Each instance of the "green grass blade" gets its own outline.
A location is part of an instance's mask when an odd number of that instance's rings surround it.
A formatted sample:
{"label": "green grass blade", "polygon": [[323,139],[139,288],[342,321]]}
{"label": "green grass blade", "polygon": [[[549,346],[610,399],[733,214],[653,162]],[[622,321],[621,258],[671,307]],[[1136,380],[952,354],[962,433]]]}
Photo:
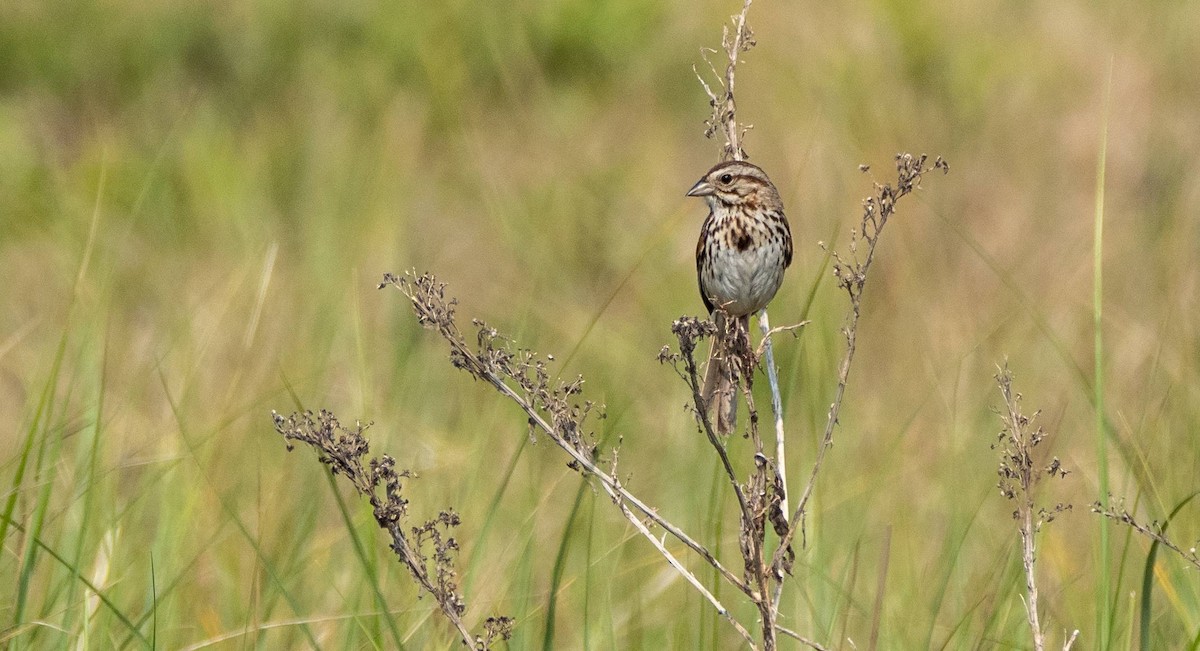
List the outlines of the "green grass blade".
{"label": "green grass blade", "polygon": [[[108,360],[108,340],[106,336],[100,364],[95,413],[91,436],[86,453],[85,472],[78,488],[78,493],[83,499],[79,510],[80,522],[76,530],[75,546],[72,555],[72,566],[77,567],[82,566],[85,543],[93,515],[97,511],[95,504],[99,491],[94,489],[98,472],[98,453],[103,432],[104,406]],[[77,582],[71,581],[68,586],[65,600],[65,604],[74,604]],[[70,632],[72,608],[64,613],[63,628]]]}
{"label": "green grass blade", "polygon": [[593,648],[590,631],[591,611],[591,592],[594,584],[593,567],[593,547],[596,516],[595,505],[596,501],[594,496],[588,503],[588,526],[585,550],[585,583],[583,591],[582,626],[582,636],[583,648],[588,649]]}
{"label": "green grass blade", "polygon": [[[140,632],[150,621],[157,631],[157,616],[158,604],[162,603],[181,586],[186,586],[192,576],[190,573],[201,560],[208,557],[211,549],[218,539],[222,539],[224,528],[224,522],[209,534],[207,541],[200,548],[195,555],[167,585],[162,591],[158,591],[156,585],[150,606],[136,621],[134,632]],[[134,637],[132,633],[115,647],[119,648],[126,648]]]}
{"label": "green grass blade", "polygon": [[[835,604],[831,614],[831,631],[836,628],[838,632],[836,637],[826,636],[832,640],[844,640],[849,639],[848,630],[850,615],[855,606],[853,598],[860,565],[860,556],[862,539],[860,535],[855,541],[847,563],[843,569],[842,576],[839,582],[841,586],[841,594],[837,596]],[[838,623],[840,619],[840,627]]]}
{"label": "green grass blade", "polygon": [[[47,470],[47,465],[53,466],[52,460],[56,459],[64,434],[53,429],[37,426],[48,420],[59,375],[59,366],[66,343],[67,336],[64,332],[58,358],[44,391],[38,410],[38,415],[31,426],[29,437],[38,439],[37,454],[33,466],[35,484],[41,483],[33,509],[31,525],[27,528],[27,538],[21,564],[21,571],[18,583],[13,618],[14,627],[22,622],[33,573],[37,566],[38,546],[32,542],[41,537],[52,490],[54,486],[53,473]],[[45,471],[50,476],[42,476]],[[35,436],[40,430],[41,436]]]}
{"label": "green grass blade", "polygon": [[[958,560],[966,557],[963,551],[968,535],[983,509],[985,502],[993,493],[989,490],[986,496],[978,501],[964,527],[960,531],[951,526],[948,530],[946,536],[947,542],[945,546],[947,558],[951,559],[945,566],[937,580],[935,595],[931,611],[936,614],[941,612],[945,602],[946,597]],[[927,627],[923,648],[930,649],[936,648],[932,641],[938,619],[935,617],[930,619]],[[958,629],[963,624],[966,614],[964,612],[964,617],[959,619],[954,629]],[[950,642],[948,637],[942,648]]]}
{"label": "green grass blade", "polygon": [[151,591],[152,599],[150,611],[152,617],[151,628],[150,649],[157,649],[157,642],[158,620],[157,616],[158,610],[158,600],[156,580],[156,571],[153,554],[151,553],[149,558],[150,562],[150,571]]}
{"label": "green grass blade", "polygon": [[[94,593],[101,602],[124,626],[148,648],[153,648],[151,642],[139,629],[117,606],[109,597],[105,591],[82,575],[78,568],[71,565],[68,560],[43,541],[38,538],[30,536],[31,544],[35,545],[69,571],[73,577]],[[21,524],[7,519],[6,524],[21,532],[28,532]]]}
{"label": "green grass blade", "polygon": [[583,496],[589,485],[586,481],[580,480],[574,501],[566,520],[552,571],[547,608],[546,621],[542,643],[542,651],[550,651],[554,648],[555,618],[560,587],[571,540],[576,518],[580,510]]}
{"label": "green grass blade", "polygon": [[[708,490],[709,502],[706,514],[706,521],[712,523],[710,538],[713,542],[712,552],[719,558],[723,552],[722,545],[724,538],[725,520],[721,515],[725,493],[724,471],[718,460],[713,458],[710,486]],[[710,648],[719,648],[720,637],[721,615],[707,603],[702,603],[700,607],[704,616],[701,621],[706,623],[709,628],[710,638]],[[712,593],[719,600],[724,582],[717,568],[711,568],[709,584],[713,586]]]}
{"label": "green grass blade", "polygon": [[28,465],[41,423],[45,417],[58,381],[67,341],[67,332],[64,331],[58,345],[48,378],[39,399],[22,445],[10,491],[3,513],[3,520],[0,524],[0,546],[7,542],[9,523],[14,521],[13,516]]}
{"label": "green grass blade", "polygon": [[498,512],[499,503],[507,491],[515,471],[516,466],[529,442],[529,436],[524,436],[511,458],[501,478],[501,483],[493,495],[488,507],[485,518],[481,526],[477,537],[473,544],[472,552],[467,565],[467,574],[464,584],[464,594],[471,594],[476,574],[474,568],[478,567],[486,541],[495,522],[495,516]]}
{"label": "green grass blade", "polygon": [[876,588],[876,594],[872,612],[870,636],[867,647],[869,651],[873,651],[877,648],[882,622],[883,605],[886,591],[886,584],[891,548],[891,536],[892,532],[890,524],[885,530]]}
{"label": "green grass blade", "polygon": [[[217,489],[217,485],[199,459],[193,440],[187,433],[187,427],[179,405],[171,391],[166,379],[160,370],[159,377],[162,390],[176,422],[179,434],[197,468],[228,518],[237,528],[244,539],[254,552],[259,562],[273,584],[295,614],[299,617],[302,612],[299,603],[286,586],[276,571],[274,565],[225,495]],[[312,649],[321,648],[313,632],[306,622],[299,620],[298,625]]]}
{"label": "green grass blade", "polygon": [[[1105,93],[1096,179],[1093,254],[1093,285],[1094,375],[1093,385],[1094,423],[1097,450],[1099,501],[1102,509],[1107,509],[1109,500],[1109,488],[1106,415],[1104,395],[1102,320],[1103,314],[1102,306],[1104,195],[1109,104],[1112,84],[1112,64],[1111,59]],[[1097,648],[1106,650],[1110,646],[1112,631],[1112,589],[1109,565],[1111,540],[1107,518],[1099,518],[1099,584],[1097,606]]]}
{"label": "green grass blade", "polygon": [[[1150,634],[1152,595],[1154,582],[1153,572],[1160,543],[1154,539],[1148,552],[1143,572],[1141,595],[1139,607],[1139,648],[1145,651],[1151,651]],[[1187,496],[1176,505],[1161,525],[1161,532],[1165,534],[1167,528],[1172,520],[1182,508],[1200,493],[1198,490]]]}

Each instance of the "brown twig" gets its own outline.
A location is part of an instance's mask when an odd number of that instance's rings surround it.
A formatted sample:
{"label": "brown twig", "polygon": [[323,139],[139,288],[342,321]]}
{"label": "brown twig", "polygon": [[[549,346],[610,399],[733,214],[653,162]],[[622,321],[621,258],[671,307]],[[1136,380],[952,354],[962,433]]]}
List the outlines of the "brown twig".
{"label": "brown twig", "polygon": [[792,638],[816,651],[827,651],[825,647],[816,642],[804,637],[796,632],[782,626],[776,625],[776,629],[779,633]]}
{"label": "brown twig", "polygon": [[[831,445],[856,347],[862,295],[880,234],[888,219],[894,214],[896,201],[919,186],[921,175],[932,169],[949,170],[946,164],[939,156],[928,169],[925,158],[901,154],[897,156],[897,186],[875,184],[875,195],[865,200],[861,227],[852,234],[848,261],[834,252],[839,286],[846,290],[852,306],[843,333],[846,339],[846,352],[839,367],[838,381],[823,437],[807,483],[788,520],[789,507],[786,483],[786,450],[782,403],[774,360],[770,326],[766,309],[759,313],[763,339],[758,349],[747,353],[754,361],[733,366],[748,370],[737,374],[746,381],[743,390],[750,408],[750,433],[756,448],[756,471],[748,481],[748,486],[763,487],[768,465],[774,474],[771,491],[759,488],[764,494],[771,493],[771,498],[762,502],[767,510],[775,509],[779,513],[770,518],[781,538],[768,567],[755,558],[762,550],[762,539],[756,544],[752,542],[758,534],[766,535],[756,524],[754,508],[748,513],[745,506],[760,507],[753,490],[748,501],[731,469],[723,445],[715,442],[702,417],[699,421],[718,453],[739,496],[743,525],[743,554],[747,568],[747,583],[760,585],[761,598],[755,600],[762,613],[765,648],[774,648],[774,633],[784,577],[789,572],[793,554],[791,543],[798,529],[804,531],[806,511],[824,458]],[[747,156],[741,141],[747,129],[738,125],[734,92],[738,56],[756,44],[745,20],[752,0],[744,0],[741,12],[733,18],[733,32],[726,26],[723,32],[722,45],[727,59],[723,78],[707,56],[714,50],[702,49],[700,54],[716,79],[717,93],[693,65],[694,71],[710,101],[712,112],[706,123],[705,137],[712,137],[719,132],[725,136],[720,159],[744,160]],[[764,352],[771,386],[776,435],[776,459],[768,464],[757,432],[757,418],[750,389],[753,366]],[[860,261],[857,249],[860,242],[865,242],[866,256]],[[769,580],[776,581],[773,596],[766,587]],[[703,401],[696,400],[700,413],[705,411]],[[754,566],[762,569],[756,576]]]}
{"label": "brown twig", "polygon": [[[678,357],[671,355],[668,349],[664,348],[659,357],[660,362],[683,362],[684,368],[681,374],[692,393],[693,411],[707,439],[719,458],[723,469],[737,500],[744,531],[748,522],[754,519],[745,493],[734,469],[724,442],[718,434],[709,416],[708,409],[703,408],[702,386],[694,353],[696,346],[701,339],[707,336],[725,337],[730,342],[728,350],[737,350],[737,339],[742,335],[732,327],[720,333],[711,322],[703,321],[690,317],[682,317],[673,323],[672,330],[680,343],[680,353]],[[725,318],[724,323],[736,324],[736,320]],[[750,593],[751,598],[757,598],[756,594]]]}
{"label": "brown twig", "polygon": [[[687,385],[691,393],[691,408],[700,428],[717,454],[738,501],[740,519],[739,542],[744,565],[744,581],[754,589],[748,595],[758,608],[762,619],[764,648],[774,648],[776,627],[776,597],[772,595],[771,583],[782,579],[767,560],[765,542],[768,523],[780,536],[786,528],[785,513],[780,507],[784,481],[774,463],[765,453],[757,425],[757,413],[751,389],[752,370],[757,359],[749,348],[747,334],[743,328],[730,328],[722,332],[711,322],[682,316],[673,323],[672,330],[678,340],[679,352],[672,352],[670,347],[664,347],[659,356],[660,362],[670,364]],[[717,434],[708,414],[702,394],[695,352],[701,339],[707,337],[724,337],[719,348],[729,351],[737,375],[743,379],[742,390],[750,415],[747,435],[754,447],[754,469],[743,484],[738,478],[729,457],[726,440]],[[793,557],[789,555],[783,571],[790,571],[790,563]],[[738,323],[728,318],[716,321],[727,323]]]}

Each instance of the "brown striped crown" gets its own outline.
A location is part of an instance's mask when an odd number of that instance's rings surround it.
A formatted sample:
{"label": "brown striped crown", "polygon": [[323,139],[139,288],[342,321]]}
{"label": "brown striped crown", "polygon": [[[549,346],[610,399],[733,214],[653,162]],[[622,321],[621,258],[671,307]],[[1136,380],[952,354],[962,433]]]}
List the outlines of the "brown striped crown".
{"label": "brown striped crown", "polygon": [[757,166],[743,161],[728,161],[718,164],[711,169],[688,191],[687,196],[703,197],[711,207],[718,203],[728,206],[743,206],[768,210],[782,210],[782,202],[777,190],[763,170]]}

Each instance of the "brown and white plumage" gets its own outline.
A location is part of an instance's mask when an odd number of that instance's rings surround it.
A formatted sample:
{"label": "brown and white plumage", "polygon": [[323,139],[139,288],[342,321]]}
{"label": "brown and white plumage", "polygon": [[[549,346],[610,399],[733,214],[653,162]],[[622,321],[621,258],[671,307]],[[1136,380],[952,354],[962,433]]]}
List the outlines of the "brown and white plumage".
{"label": "brown and white plumage", "polygon": [[[791,233],[778,192],[762,169],[745,161],[729,161],[715,165],[686,194],[704,198],[711,210],[702,226],[696,253],[698,279],[702,300],[721,332],[725,332],[725,315],[735,318],[735,326],[748,331],[749,315],[762,311],[773,298],[781,285],[785,270],[791,263],[793,248]],[[736,425],[736,398],[728,356],[720,335],[714,340],[702,394],[708,408],[717,400],[717,429],[724,434],[732,432]]]}

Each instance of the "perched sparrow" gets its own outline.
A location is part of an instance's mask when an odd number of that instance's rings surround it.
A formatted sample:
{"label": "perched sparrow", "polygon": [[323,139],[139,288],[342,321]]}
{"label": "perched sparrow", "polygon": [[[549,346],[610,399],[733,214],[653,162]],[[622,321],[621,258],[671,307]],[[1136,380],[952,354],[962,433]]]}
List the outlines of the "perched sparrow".
{"label": "perched sparrow", "polygon": [[[697,269],[701,296],[719,330],[711,351],[702,393],[706,410],[718,401],[716,424],[719,433],[728,434],[734,431],[736,424],[736,398],[725,334],[728,325],[734,325],[748,333],[749,316],[765,308],[781,285],[785,270],[791,263],[793,248],[791,232],[778,191],[761,168],[743,161],[727,161],[714,166],[687,192],[687,196],[704,197],[711,210],[702,227],[696,253]],[[726,316],[735,318],[733,324],[726,324]]]}

